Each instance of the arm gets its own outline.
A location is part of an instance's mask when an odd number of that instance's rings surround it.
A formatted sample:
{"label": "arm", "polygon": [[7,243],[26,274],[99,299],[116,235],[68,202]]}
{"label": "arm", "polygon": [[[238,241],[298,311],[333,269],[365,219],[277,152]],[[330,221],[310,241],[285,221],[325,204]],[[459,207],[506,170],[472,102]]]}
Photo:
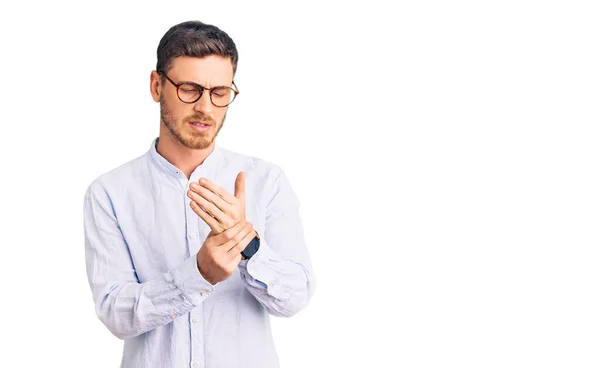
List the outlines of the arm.
{"label": "arm", "polygon": [[139,283],[135,271],[128,246],[124,239],[112,208],[111,200],[105,190],[94,182],[86,192],[84,202],[84,221],[85,249],[87,273],[98,317],[114,335],[122,339],[130,338],[171,322],[175,318],[186,313],[203,302],[207,295],[214,290],[213,286],[202,277],[198,269],[196,256],[190,257],[176,268],[150,281]]}
{"label": "arm", "polygon": [[264,307],[273,315],[289,317],[298,312],[306,306],[314,293],[315,287],[315,279],[307,249],[305,243],[301,218],[299,210],[299,202],[288,180],[283,171],[279,168],[279,173],[275,180],[273,196],[267,206],[265,229],[264,234],[259,234],[260,240],[260,247],[258,251],[251,259],[240,261],[241,278],[245,281],[247,288]]}

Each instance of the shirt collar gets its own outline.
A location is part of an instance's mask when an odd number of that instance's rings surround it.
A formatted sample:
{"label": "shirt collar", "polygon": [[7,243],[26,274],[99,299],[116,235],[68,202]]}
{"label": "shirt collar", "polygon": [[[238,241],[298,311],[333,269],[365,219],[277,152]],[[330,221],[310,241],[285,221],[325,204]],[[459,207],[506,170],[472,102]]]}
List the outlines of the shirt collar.
{"label": "shirt collar", "polygon": [[[215,143],[213,151],[208,155],[201,165],[200,165],[191,173],[190,180],[199,179],[200,176],[213,176],[217,168],[219,159],[222,155],[220,146]],[[152,142],[151,146],[148,152],[152,160],[160,170],[172,176],[179,178],[183,175],[177,167],[171,163],[158,153],[157,148],[159,137],[156,137]]]}

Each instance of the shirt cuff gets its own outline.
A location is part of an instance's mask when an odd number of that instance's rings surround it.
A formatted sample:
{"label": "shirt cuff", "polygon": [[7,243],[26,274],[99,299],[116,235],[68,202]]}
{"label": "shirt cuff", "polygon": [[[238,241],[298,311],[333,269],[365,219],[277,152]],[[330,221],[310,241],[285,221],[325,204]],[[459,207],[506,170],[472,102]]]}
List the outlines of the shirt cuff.
{"label": "shirt cuff", "polygon": [[266,289],[269,294],[278,299],[286,300],[290,295],[290,290],[283,286],[278,282],[282,273],[285,273],[283,259],[273,250],[268,245],[261,236],[259,250],[248,260],[240,261],[241,270],[243,276],[250,275],[244,279],[252,286],[264,289]]}
{"label": "shirt cuff", "polygon": [[180,266],[176,269],[172,271],[173,282],[187,300],[196,306],[200,305],[208,295],[215,290],[215,286],[204,279],[199,270],[197,264],[197,257],[195,256],[190,257]]}

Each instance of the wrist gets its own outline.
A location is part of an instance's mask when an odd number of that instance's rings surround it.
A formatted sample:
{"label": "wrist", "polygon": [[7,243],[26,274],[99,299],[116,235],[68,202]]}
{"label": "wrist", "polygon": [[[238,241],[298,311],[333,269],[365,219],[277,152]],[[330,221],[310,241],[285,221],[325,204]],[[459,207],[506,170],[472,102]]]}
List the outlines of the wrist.
{"label": "wrist", "polygon": [[255,236],[241,253],[242,257],[242,260],[248,260],[258,251],[260,247],[260,238],[257,233],[258,232],[254,231]]}
{"label": "wrist", "polygon": [[217,283],[211,279],[206,271],[202,268],[199,257],[199,255],[198,253],[197,260],[197,267],[198,271],[203,279],[210,283],[211,285],[215,285]]}

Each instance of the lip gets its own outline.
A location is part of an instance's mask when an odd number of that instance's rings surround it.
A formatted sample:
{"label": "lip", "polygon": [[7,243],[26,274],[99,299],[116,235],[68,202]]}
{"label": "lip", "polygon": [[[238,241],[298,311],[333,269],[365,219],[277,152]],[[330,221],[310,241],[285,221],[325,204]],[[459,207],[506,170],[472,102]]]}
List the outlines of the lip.
{"label": "lip", "polygon": [[199,132],[205,132],[211,128],[212,126],[211,124],[204,122],[198,122],[201,124],[207,124],[207,126],[203,127],[192,124],[192,122],[187,123],[189,124],[191,128]]}

